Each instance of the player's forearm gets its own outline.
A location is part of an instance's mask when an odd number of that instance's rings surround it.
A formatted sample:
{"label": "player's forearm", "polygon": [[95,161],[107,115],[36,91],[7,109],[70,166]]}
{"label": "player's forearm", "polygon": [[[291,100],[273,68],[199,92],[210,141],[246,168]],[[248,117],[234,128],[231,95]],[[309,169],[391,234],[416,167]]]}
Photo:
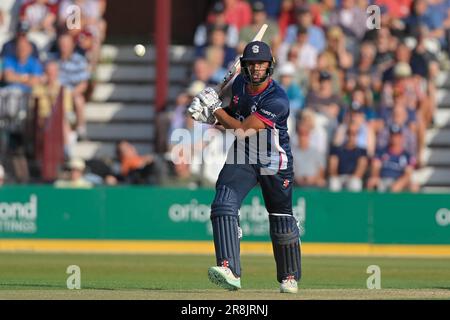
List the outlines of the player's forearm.
{"label": "player's forearm", "polygon": [[234,130],[234,135],[239,139],[243,139],[249,136],[250,136],[254,135],[257,131],[255,129],[249,128],[245,125],[245,122],[240,122],[239,120],[235,119],[227,114],[223,109],[219,109],[213,114],[215,115],[217,120],[222,124],[225,129],[230,129]]}
{"label": "player's forearm", "polygon": [[239,129],[243,129],[242,124],[239,120],[235,119],[227,114],[224,109],[218,109],[214,114],[217,119],[220,123],[224,127],[227,129],[232,129],[236,130]]}

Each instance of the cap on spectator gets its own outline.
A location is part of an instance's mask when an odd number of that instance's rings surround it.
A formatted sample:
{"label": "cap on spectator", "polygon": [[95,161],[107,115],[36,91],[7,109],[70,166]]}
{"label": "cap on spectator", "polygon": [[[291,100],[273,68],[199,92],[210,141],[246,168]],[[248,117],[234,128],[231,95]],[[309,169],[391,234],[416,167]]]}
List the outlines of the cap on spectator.
{"label": "cap on spectator", "polygon": [[412,70],[410,65],[409,64],[409,63],[404,62],[400,62],[396,64],[394,68],[394,75],[396,78],[400,78],[409,77],[412,75]]}
{"label": "cap on spectator", "polygon": [[310,8],[308,4],[303,4],[299,6],[295,9],[295,13],[297,14],[301,14],[308,13],[310,12]]}
{"label": "cap on spectator", "polygon": [[280,76],[294,76],[296,72],[296,69],[293,63],[289,62],[286,62],[279,67],[278,71]]}
{"label": "cap on spectator", "polygon": [[31,27],[29,23],[26,21],[22,21],[18,23],[17,28],[17,33],[24,34],[24,33],[28,33]]}
{"label": "cap on spectator", "polygon": [[319,76],[319,81],[323,81],[332,79],[331,78],[331,74],[326,71],[320,71]]}
{"label": "cap on spectator", "polygon": [[78,170],[83,171],[85,168],[85,161],[80,158],[74,158],[70,160],[68,164],[68,168],[72,170]]}
{"label": "cap on spectator", "polygon": [[253,12],[265,12],[265,7],[264,3],[260,1],[257,1],[253,3],[252,8]]}
{"label": "cap on spectator", "polygon": [[225,10],[224,4],[220,1],[217,2],[213,5],[212,12],[218,14],[223,13]]}
{"label": "cap on spectator", "polygon": [[205,84],[203,81],[197,80],[193,82],[192,82],[186,91],[188,95],[194,97],[199,93],[205,88]]}
{"label": "cap on spectator", "polygon": [[396,124],[392,124],[389,129],[389,131],[391,135],[396,134],[402,134],[402,127]]}

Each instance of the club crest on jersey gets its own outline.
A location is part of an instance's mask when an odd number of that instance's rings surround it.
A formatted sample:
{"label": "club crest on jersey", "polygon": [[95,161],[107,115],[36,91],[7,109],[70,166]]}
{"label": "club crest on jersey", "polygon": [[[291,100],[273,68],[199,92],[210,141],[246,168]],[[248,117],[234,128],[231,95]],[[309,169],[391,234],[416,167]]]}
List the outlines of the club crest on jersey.
{"label": "club crest on jersey", "polygon": [[288,179],[285,179],[283,183],[283,187],[286,188],[288,187],[290,182],[289,181]]}
{"label": "club crest on jersey", "polygon": [[252,45],[252,49],[253,53],[257,54],[258,52],[259,54],[259,46],[258,45],[254,45],[253,47]]}

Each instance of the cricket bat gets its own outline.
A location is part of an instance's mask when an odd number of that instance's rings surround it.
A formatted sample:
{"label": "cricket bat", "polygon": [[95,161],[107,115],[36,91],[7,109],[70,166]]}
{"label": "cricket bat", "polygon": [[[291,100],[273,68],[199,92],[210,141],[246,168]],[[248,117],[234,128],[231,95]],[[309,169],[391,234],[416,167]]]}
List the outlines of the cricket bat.
{"label": "cricket bat", "polygon": [[[218,93],[219,97],[223,97],[222,96],[225,90],[232,82],[232,81],[237,74],[239,74],[240,70],[240,56],[238,56],[235,60],[232,66],[228,71],[222,82],[215,88]],[[268,25],[264,23],[258,32],[255,36],[252,41],[261,41],[268,27]]]}

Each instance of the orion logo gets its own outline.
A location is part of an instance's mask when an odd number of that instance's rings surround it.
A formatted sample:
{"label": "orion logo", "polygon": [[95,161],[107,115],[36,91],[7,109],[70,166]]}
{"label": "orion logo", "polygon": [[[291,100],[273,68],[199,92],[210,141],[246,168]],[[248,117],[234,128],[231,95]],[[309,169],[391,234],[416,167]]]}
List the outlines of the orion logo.
{"label": "orion logo", "polygon": [[437,211],[435,216],[436,222],[439,226],[445,227],[449,225],[450,225],[450,210],[449,210],[445,208],[442,208]]}
{"label": "orion logo", "polygon": [[252,49],[253,53],[257,54],[258,52],[259,54],[259,46],[258,45],[254,45],[253,47],[252,45]]}

